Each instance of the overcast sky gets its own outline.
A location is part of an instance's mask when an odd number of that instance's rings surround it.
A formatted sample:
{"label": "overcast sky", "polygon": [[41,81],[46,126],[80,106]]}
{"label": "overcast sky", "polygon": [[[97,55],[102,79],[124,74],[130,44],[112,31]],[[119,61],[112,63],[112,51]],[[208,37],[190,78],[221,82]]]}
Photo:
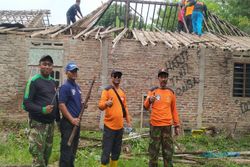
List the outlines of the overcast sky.
{"label": "overcast sky", "polygon": [[[70,6],[74,4],[76,0],[0,0],[0,10],[36,10],[47,9],[51,11],[51,14],[49,18],[51,24],[66,24],[66,12]],[[81,4],[80,5],[83,16],[84,16],[88,14],[92,11],[96,9],[97,7],[101,6],[102,2],[106,2],[109,0],[81,0]]]}
{"label": "overcast sky", "polygon": [[[51,11],[51,14],[49,18],[51,24],[55,25],[56,24],[66,24],[66,13],[69,7],[75,3],[75,0],[0,0],[0,10],[42,10],[46,9]],[[109,0],[81,0],[81,4],[80,5],[83,16],[87,15],[88,14],[97,8],[102,5],[102,1],[104,3],[108,1]],[[167,1],[165,0],[150,0],[153,1]],[[166,0],[170,2],[173,0]]]}

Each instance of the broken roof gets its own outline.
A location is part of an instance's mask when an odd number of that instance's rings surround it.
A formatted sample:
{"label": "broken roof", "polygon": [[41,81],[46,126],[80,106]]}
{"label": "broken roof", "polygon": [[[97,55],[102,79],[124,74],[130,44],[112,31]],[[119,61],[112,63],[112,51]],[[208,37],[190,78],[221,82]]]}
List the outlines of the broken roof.
{"label": "broken roof", "polygon": [[5,23],[19,23],[25,26],[26,27],[42,27],[49,26],[49,20],[48,15],[49,17],[50,11],[48,10],[33,10],[29,11],[23,10],[19,11],[9,10],[0,10],[0,24]]}
{"label": "broken roof", "polygon": [[[14,30],[17,33],[28,33],[30,37],[42,37],[55,38],[61,35],[69,35],[73,37],[73,39],[80,39],[85,40],[89,38],[102,39],[109,36],[115,32],[116,37],[113,41],[113,48],[118,43],[120,39],[125,38],[134,39],[140,42],[143,46],[152,45],[154,46],[161,42],[166,44],[167,48],[194,47],[198,46],[215,47],[232,50],[245,50],[250,51],[250,44],[249,46],[250,39],[248,34],[231,25],[227,22],[220,19],[215,15],[209,12],[209,18],[205,25],[206,33],[201,37],[183,32],[179,33],[174,31],[170,31],[172,27],[174,27],[176,16],[178,5],[177,3],[156,2],[137,0],[129,0],[129,4],[127,4],[127,0],[110,0],[83,18],[71,25],[60,25],[33,29],[29,28],[7,29],[0,26],[0,33],[13,33]],[[106,28],[97,24],[98,22],[112,5],[116,20],[118,16],[122,16],[122,18],[118,25],[116,21]],[[146,16],[143,16],[143,11],[146,7]],[[150,8],[154,9],[150,16]],[[125,8],[127,8],[127,15],[131,15],[126,17],[126,12]],[[128,21],[132,25],[126,25]],[[155,11],[163,11],[163,13]],[[147,20],[151,17],[151,21]]]}

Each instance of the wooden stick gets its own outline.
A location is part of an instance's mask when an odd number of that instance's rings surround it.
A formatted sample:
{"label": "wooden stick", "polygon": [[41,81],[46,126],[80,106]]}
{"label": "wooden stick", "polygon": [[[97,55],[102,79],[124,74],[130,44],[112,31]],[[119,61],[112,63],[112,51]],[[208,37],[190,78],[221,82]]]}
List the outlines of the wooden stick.
{"label": "wooden stick", "polygon": [[[88,101],[89,100],[92,89],[95,82],[96,77],[94,75],[94,77],[92,81],[88,92],[85,99],[84,104],[82,107],[81,111],[78,117],[80,120],[81,122],[82,116],[87,105]],[[80,122],[78,126],[74,126],[74,127],[70,136],[67,143],[68,146],[71,146],[73,140],[76,134],[78,127],[79,129],[80,124]]]}
{"label": "wooden stick", "polygon": [[142,30],[142,32],[146,39],[154,46],[156,45],[152,40],[146,31]]}
{"label": "wooden stick", "polygon": [[87,27],[86,29],[79,33],[75,36],[74,35],[73,39],[77,39],[78,38],[82,35],[84,34],[91,29],[91,26]]}
{"label": "wooden stick", "polygon": [[132,30],[132,33],[136,40],[138,41],[138,38],[134,30]]}
{"label": "wooden stick", "polygon": [[72,27],[73,23],[72,25],[68,25],[68,26],[55,33],[50,36],[52,38],[56,37],[56,36],[65,31]]}
{"label": "wooden stick", "polygon": [[89,31],[84,34],[83,35],[84,39],[88,38],[89,35],[101,27],[102,26],[98,26],[93,29]]}
{"label": "wooden stick", "polygon": [[130,137],[122,139],[122,141],[127,141],[132,139],[136,139],[144,137],[148,137],[149,135],[149,133],[144,133],[146,134],[140,134]]}
{"label": "wooden stick", "polygon": [[99,38],[99,33],[103,27],[99,27],[99,28],[95,36],[96,41],[98,38],[99,40],[98,36]]}
{"label": "wooden stick", "polygon": [[165,35],[164,37],[161,33],[157,32],[156,35],[156,36],[162,40],[167,46],[169,48],[173,48],[173,45],[166,40]]}
{"label": "wooden stick", "polygon": [[141,36],[139,32],[138,31],[138,30],[134,29],[134,31],[136,35],[137,36],[139,41],[140,41],[143,46],[147,46],[149,44],[142,38],[142,34]]}
{"label": "wooden stick", "polygon": [[100,35],[104,35],[110,33],[119,31],[125,29],[122,27],[120,28],[114,28],[110,30],[102,32],[100,32]]}
{"label": "wooden stick", "polygon": [[12,27],[10,28],[1,29],[0,31],[1,33],[14,30],[18,29],[18,27]]}
{"label": "wooden stick", "polygon": [[124,28],[124,30],[117,36],[116,37],[113,41],[112,40],[113,46],[112,47],[114,48],[116,44],[117,44],[127,31],[128,29],[129,28]]}

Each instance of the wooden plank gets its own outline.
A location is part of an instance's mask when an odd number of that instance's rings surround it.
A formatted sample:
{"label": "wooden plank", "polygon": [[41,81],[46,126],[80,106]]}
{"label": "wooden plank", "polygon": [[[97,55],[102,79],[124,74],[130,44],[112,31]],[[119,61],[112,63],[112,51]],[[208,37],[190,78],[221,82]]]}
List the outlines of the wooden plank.
{"label": "wooden plank", "polygon": [[162,41],[166,44],[167,48],[173,48],[173,45],[169,43],[165,37],[161,34],[157,32],[155,33],[158,38],[162,40],[160,41]]}
{"label": "wooden plank", "polygon": [[156,45],[146,31],[142,30],[142,33],[147,40],[154,46]]}
{"label": "wooden plank", "polygon": [[1,28],[0,33],[4,33],[10,31],[18,29],[18,27],[10,27],[12,28],[8,28],[2,29]]}
{"label": "wooden plank", "polygon": [[138,38],[138,39],[143,46],[147,46],[148,44],[145,39],[144,39],[140,33],[137,29],[134,29],[134,31],[136,35]]}

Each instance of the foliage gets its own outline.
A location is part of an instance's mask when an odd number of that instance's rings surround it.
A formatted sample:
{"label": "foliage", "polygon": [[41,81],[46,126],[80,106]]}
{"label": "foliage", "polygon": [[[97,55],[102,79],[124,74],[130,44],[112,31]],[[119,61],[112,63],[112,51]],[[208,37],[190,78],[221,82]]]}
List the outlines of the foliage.
{"label": "foliage", "polygon": [[111,26],[116,22],[115,11],[116,10],[115,5],[111,5],[99,21],[98,24],[98,25],[106,27]]}
{"label": "foliage", "polygon": [[[104,14],[100,20],[99,20],[97,24],[101,26],[107,27],[109,26],[120,27],[124,26],[125,22],[125,10],[126,6],[124,5],[112,4]],[[130,27],[132,26],[134,17],[135,17],[135,26],[139,26],[140,22],[139,21],[139,17],[132,14],[131,15],[131,10],[129,13],[129,21],[128,26]],[[143,24],[142,22],[141,24]]]}
{"label": "foliage", "polygon": [[[28,141],[25,128],[28,126],[23,125],[18,128],[12,128],[12,131],[5,131],[4,127],[0,133],[2,137],[0,140],[0,165],[26,165],[31,164],[31,156],[28,151]],[[219,135],[215,137],[206,136],[202,136],[193,137],[190,135],[186,135],[178,138],[177,141],[180,145],[182,147],[186,149],[186,151],[216,151],[214,150],[223,151],[250,151],[250,136],[239,137],[239,138],[232,140],[233,139],[228,139],[223,135]],[[132,166],[137,167],[143,167],[148,166],[148,157],[147,153],[149,138],[141,138],[139,139],[134,139],[128,140],[123,143],[123,151],[119,163],[119,167],[128,167]],[[100,165],[101,148],[99,145],[94,147],[79,147],[76,158],[75,165],[76,167],[85,166],[91,167],[95,167]],[[210,167],[225,167],[223,166],[232,167],[240,167],[241,165],[231,162],[226,159],[222,159],[210,160],[204,159],[201,166]],[[60,153],[60,134],[56,129],[55,133],[53,149],[52,155],[50,159],[50,165],[58,166],[58,162]],[[91,131],[81,130],[81,136],[96,139],[101,139],[103,134],[99,131]],[[175,167],[192,167],[192,165],[181,163],[175,163]],[[101,141],[89,141],[93,144],[97,142],[97,143],[101,144]],[[163,166],[162,161],[159,161],[160,166]],[[179,159],[175,156],[174,161]],[[125,138],[129,136],[126,134]]]}
{"label": "foliage", "polygon": [[[244,31],[250,34],[250,9],[249,11],[250,5],[249,0],[202,0],[207,4],[208,10],[214,13],[220,18],[230,23]],[[99,21],[98,24],[106,27],[110,26],[114,26],[119,27],[124,26],[125,10],[125,5],[120,5],[112,4]],[[177,23],[177,13],[174,8],[171,11],[171,7],[168,7],[164,15],[165,8],[161,8],[161,10],[156,11],[159,16],[159,20],[155,18],[153,21],[153,25],[161,26],[163,21],[163,28],[169,30],[175,30]],[[135,27],[139,28],[143,27],[147,27],[147,29],[151,29],[151,24],[145,25],[144,20],[140,20],[139,16],[135,16]],[[134,14],[130,10],[128,27],[132,27],[134,18]],[[172,2],[178,2],[181,0],[172,0]]]}
{"label": "foliage", "polygon": [[249,0],[204,0],[207,5],[209,10],[216,14],[221,18],[224,20],[229,22],[244,31],[248,33],[250,33],[250,9],[249,11],[250,5]]}

